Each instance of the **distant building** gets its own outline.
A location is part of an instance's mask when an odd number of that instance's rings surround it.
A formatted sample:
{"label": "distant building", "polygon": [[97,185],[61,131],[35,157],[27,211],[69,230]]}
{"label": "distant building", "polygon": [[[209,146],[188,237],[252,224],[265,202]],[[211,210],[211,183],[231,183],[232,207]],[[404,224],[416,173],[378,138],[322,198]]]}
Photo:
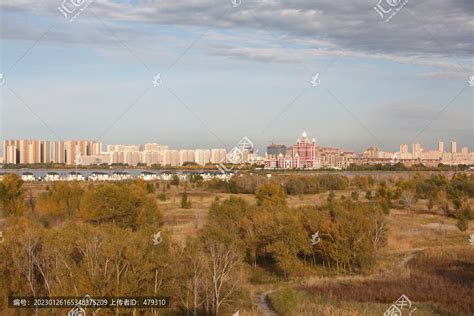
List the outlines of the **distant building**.
{"label": "distant building", "polygon": [[457,142],[455,141],[451,141],[451,153],[453,154],[457,153]]}
{"label": "distant building", "polygon": [[423,150],[420,144],[416,143],[412,145],[412,151],[413,159],[417,159],[422,157],[421,156]]}
{"label": "distant building", "polygon": [[441,153],[445,152],[444,151],[444,142],[442,141],[438,141],[438,151]]}
{"label": "distant building", "polygon": [[106,154],[102,154],[98,155],[94,155],[81,157],[80,165],[88,166],[91,165],[95,165],[110,164],[110,155]]}
{"label": "distant building", "polygon": [[370,158],[374,159],[378,158],[382,158],[381,150],[377,147],[369,147],[363,152],[362,157],[366,158]]}
{"label": "distant building", "polygon": [[213,164],[217,164],[225,160],[227,152],[226,149],[211,149],[211,153],[210,162]]}
{"label": "distant building", "polygon": [[331,148],[328,147],[324,148],[319,148],[318,153],[320,157],[321,161],[321,168],[336,169],[342,169],[347,168],[350,164],[350,159],[351,159],[357,156],[355,152],[349,151],[345,151],[339,148]]}
{"label": "distant building", "polygon": [[5,140],[3,143],[4,163],[9,164],[45,164],[52,163],[72,165],[76,163],[76,157],[80,154],[82,157],[100,154],[102,144],[92,141],[86,141],[82,140],[78,141],[70,140],[65,142],[61,141],[26,140]]}
{"label": "distant building", "polygon": [[408,153],[408,146],[407,144],[404,144],[400,145],[400,153]]}
{"label": "distant building", "polygon": [[267,157],[270,158],[275,158],[279,156],[280,154],[284,156],[286,155],[288,150],[286,146],[284,145],[280,145],[272,143],[271,145],[267,147]]}
{"label": "distant building", "polygon": [[211,153],[211,151],[207,149],[199,149],[195,150],[195,162],[199,165],[205,166],[205,165],[210,163]]}
{"label": "distant building", "polygon": [[195,161],[195,150],[180,150],[179,153],[179,160],[180,160],[179,164],[182,165],[186,163],[194,163]]}
{"label": "distant building", "polygon": [[317,157],[316,140],[309,141],[306,131],[304,131],[299,139],[298,137],[296,144],[288,148],[286,156],[281,153],[276,157],[268,157],[265,161],[265,168],[270,169],[315,169],[321,167],[321,160]]}

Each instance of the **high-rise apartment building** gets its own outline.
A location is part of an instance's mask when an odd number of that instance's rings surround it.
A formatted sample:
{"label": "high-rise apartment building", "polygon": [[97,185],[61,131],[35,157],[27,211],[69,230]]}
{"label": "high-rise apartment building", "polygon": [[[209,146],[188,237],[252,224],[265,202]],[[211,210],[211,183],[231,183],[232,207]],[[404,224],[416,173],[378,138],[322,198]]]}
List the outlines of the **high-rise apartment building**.
{"label": "high-rise apartment building", "polygon": [[51,158],[52,162],[60,164],[62,164],[66,163],[66,156],[65,143],[62,141],[53,141],[55,142],[51,142]]}
{"label": "high-rise apartment building", "polygon": [[144,145],[144,151],[162,151],[170,149],[168,148],[170,147],[166,145],[162,145],[155,143],[148,143]]}
{"label": "high-rise apartment building", "polygon": [[211,151],[207,149],[199,149],[195,150],[195,162],[199,165],[203,165],[203,166],[210,163],[211,153]]}
{"label": "high-rise apartment building", "polygon": [[163,153],[163,163],[161,163],[165,166],[178,166],[180,163],[179,151],[177,150],[165,150]]}
{"label": "high-rise apartment building", "polygon": [[138,145],[109,145],[107,146],[107,150],[110,154],[110,152],[135,152],[140,151],[140,146]]}
{"label": "high-rise apartment building", "polygon": [[66,142],[60,141],[26,140],[6,140],[3,142],[4,162],[10,164],[32,164],[59,163],[74,164],[79,153],[83,156],[89,156],[101,150],[101,144],[96,142],[88,141],[75,141],[71,140]]}
{"label": "high-rise apartment building", "polygon": [[408,144],[403,144],[401,145],[400,146],[400,153],[408,153]]}
{"label": "high-rise apartment building", "polygon": [[3,143],[4,163],[9,164],[18,164],[19,162],[19,141],[13,140],[4,140]]}
{"label": "high-rise apartment building", "polygon": [[451,141],[451,152],[452,154],[457,153],[457,142],[455,141]]}
{"label": "high-rise apartment building", "polygon": [[211,153],[210,162],[213,164],[217,164],[224,161],[226,157],[227,152],[226,149],[211,149]]}
{"label": "high-rise apartment building", "polygon": [[185,163],[191,163],[195,162],[195,151],[193,150],[180,150],[179,153],[179,157],[180,165],[182,165]]}
{"label": "high-rise apartment building", "polygon": [[412,146],[412,151],[413,159],[416,159],[421,158],[422,150],[421,144],[417,143],[414,143]]}
{"label": "high-rise apartment building", "polygon": [[444,142],[442,141],[438,141],[438,151],[441,153],[445,152],[444,151]]}
{"label": "high-rise apartment building", "polygon": [[284,145],[280,145],[272,143],[271,145],[267,147],[267,157],[270,158],[275,158],[279,156],[281,153],[284,157],[287,153],[288,148]]}

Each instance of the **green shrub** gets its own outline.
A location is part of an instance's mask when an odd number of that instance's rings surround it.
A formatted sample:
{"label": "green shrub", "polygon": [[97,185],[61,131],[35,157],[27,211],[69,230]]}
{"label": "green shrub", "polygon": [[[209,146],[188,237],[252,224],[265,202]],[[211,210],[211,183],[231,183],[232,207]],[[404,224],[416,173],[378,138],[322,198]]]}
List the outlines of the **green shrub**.
{"label": "green shrub", "polygon": [[274,293],[270,295],[270,302],[272,306],[279,315],[288,316],[294,315],[294,312],[298,306],[299,300],[298,294],[293,289],[289,287],[285,287],[285,288]]}
{"label": "green shrub", "polygon": [[192,203],[191,202],[188,198],[188,195],[185,191],[181,196],[181,208],[186,209],[188,209],[192,207]]}
{"label": "green shrub", "polygon": [[166,201],[167,199],[167,197],[165,193],[163,192],[159,194],[159,197],[160,201]]}
{"label": "green shrub", "polygon": [[460,230],[461,231],[463,232],[467,230],[469,225],[469,221],[464,217],[460,218],[462,219],[459,219],[456,225]]}

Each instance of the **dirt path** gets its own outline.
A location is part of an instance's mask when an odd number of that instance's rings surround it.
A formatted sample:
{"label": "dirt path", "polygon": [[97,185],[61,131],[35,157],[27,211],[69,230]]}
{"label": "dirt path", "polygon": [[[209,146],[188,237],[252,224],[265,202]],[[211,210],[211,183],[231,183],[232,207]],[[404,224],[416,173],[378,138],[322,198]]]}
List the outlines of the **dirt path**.
{"label": "dirt path", "polygon": [[278,316],[278,315],[273,309],[269,301],[268,295],[277,291],[277,289],[272,289],[274,290],[267,291],[257,295],[256,302],[257,305],[264,314],[268,316]]}
{"label": "dirt path", "polygon": [[426,247],[423,247],[419,248],[415,248],[411,249],[409,254],[403,258],[399,265],[401,267],[405,267],[410,261],[414,259],[416,255],[426,249],[427,249]]}
{"label": "dirt path", "polygon": [[[269,301],[269,295],[277,291],[279,289],[274,289],[258,294],[256,298],[256,303],[262,312],[267,316],[279,316],[273,309]],[[411,248],[409,252],[398,265],[398,267],[405,267],[410,261],[414,259],[416,255],[428,248],[424,247],[419,248]]]}

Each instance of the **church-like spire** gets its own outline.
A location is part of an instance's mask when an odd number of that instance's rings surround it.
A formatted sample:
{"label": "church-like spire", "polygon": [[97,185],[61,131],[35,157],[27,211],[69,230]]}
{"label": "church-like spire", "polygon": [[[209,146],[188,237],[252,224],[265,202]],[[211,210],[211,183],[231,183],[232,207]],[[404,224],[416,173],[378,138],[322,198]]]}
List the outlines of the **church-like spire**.
{"label": "church-like spire", "polygon": [[307,135],[306,130],[305,128],[302,134],[302,138],[307,138]]}

